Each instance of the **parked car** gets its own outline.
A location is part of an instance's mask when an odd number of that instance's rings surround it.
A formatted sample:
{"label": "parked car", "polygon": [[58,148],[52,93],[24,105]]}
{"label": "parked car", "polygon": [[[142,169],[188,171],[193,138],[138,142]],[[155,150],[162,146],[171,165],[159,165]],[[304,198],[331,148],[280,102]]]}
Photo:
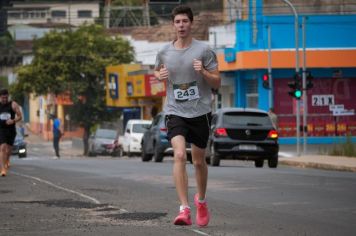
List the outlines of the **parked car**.
{"label": "parked car", "polygon": [[217,110],[215,114],[213,114],[211,128],[212,129],[211,136],[209,140],[209,146],[207,158],[210,159],[211,166],[219,166],[222,159],[249,160],[255,161],[255,167],[263,167],[264,163],[267,159],[269,168],[276,168],[278,164],[278,153],[279,149],[278,134],[272,123],[268,113],[262,110],[249,108],[223,108]]}
{"label": "parked car", "polygon": [[116,130],[106,129],[102,129],[100,128],[95,131],[95,133],[90,136],[89,141],[89,151],[88,149],[89,156],[94,156],[98,154],[104,155],[121,156],[122,156],[122,148],[120,144],[118,139],[119,137],[118,133]]}
{"label": "parked car", "polygon": [[15,155],[17,154],[19,158],[23,158],[27,156],[27,144],[25,140],[26,135],[23,132],[19,127],[16,127],[16,135],[14,143],[12,147],[12,154]]}
{"label": "parked car", "polygon": [[[144,134],[142,140],[142,148],[141,157],[144,162],[153,160],[156,162],[162,162],[165,155],[173,155],[173,150],[171,144],[168,140],[167,133],[167,128],[165,122],[165,116],[162,111],[155,116],[151,125]],[[187,159],[192,163],[190,144],[187,144]]]}
{"label": "parked car", "polygon": [[144,133],[151,124],[153,122],[150,120],[146,120],[132,119],[127,122],[127,124],[125,129],[124,136],[122,142],[123,152],[130,156],[134,153],[141,153],[141,144],[142,138]]}

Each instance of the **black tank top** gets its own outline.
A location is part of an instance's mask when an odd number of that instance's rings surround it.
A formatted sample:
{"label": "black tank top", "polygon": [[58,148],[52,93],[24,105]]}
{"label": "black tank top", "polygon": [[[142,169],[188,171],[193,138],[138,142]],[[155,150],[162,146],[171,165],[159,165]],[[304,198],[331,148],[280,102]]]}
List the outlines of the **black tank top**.
{"label": "black tank top", "polygon": [[10,125],[6,125],[6,120],[10,119],[14,119],[15,117],[15,112],[12,108],[12,101],[7,102],[9,103],[4,104],[0,103],[0,129],[4,129],[15,130],[15,124]]}

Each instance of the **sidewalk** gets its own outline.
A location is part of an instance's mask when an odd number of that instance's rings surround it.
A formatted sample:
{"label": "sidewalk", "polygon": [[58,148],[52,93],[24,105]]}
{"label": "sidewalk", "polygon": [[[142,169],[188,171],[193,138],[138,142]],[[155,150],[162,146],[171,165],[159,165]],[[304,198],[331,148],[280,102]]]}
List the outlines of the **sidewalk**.
{"label": "sidewalk", "polygon": [[[83,149],[81,148],[74,147],[73,142],[71,139],[62,139],[60,142],[60,152],[61,158],[66,158],[79,157],[84,157],[83,154]],[[51,148],[53,144],[52,140],[48,140],[39,135],[35,134],[30,131],[27,131],[28,135],[26,138],[27,146],[31,145],[32,144],[43,144],[47,146],[51,146]]]}
{"label": "sidewalk", "polygon": [[330,170],[356,172],[356,157],[343,157],[339,156],[319,155],[305,155],[300,157],[280,158],[278,163],[282,165],[287,165],[305,168],[312,168]]}

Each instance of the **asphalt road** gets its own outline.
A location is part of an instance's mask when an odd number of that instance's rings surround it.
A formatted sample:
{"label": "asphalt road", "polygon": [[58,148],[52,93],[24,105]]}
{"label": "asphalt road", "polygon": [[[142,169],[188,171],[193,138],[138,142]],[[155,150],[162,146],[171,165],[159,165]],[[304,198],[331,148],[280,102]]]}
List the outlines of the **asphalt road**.
{"label": "asphalt road", "polygon": [[[257,169],[252,162],[222,161],[221,167],[209,167],[208,200],[212,215],[211,222],[208,227],[200,228],[196,226],[184,227],[173,226],[172,221],[179,209],[171,174],[172,158],[166,158],[163,163],[144,163],[138,158],[113,158],[107,157],[85,158],[65,158],[56,161],[48,154],[53,152],[50,146],[32,145],[28,158],[20,159],[13,157],[12,166],[8,176],[0,179],[0,235],[274,235],[356,235],[356,177],[355,173],[307,169],[303,169],[281,166],[276,169],[262,168]],[[194,170],[192,165],[187,164],[189,176],[189,191],[191,203],[195,192]]]}

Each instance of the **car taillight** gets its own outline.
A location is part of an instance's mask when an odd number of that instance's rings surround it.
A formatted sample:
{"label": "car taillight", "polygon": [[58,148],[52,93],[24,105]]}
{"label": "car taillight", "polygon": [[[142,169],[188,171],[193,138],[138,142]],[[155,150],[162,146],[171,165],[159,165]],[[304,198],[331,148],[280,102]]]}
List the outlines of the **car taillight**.
{"label": "car taillight", "polygon": [[273,138],[274,139],[278,138],[278,132],[275,130],[270,130],[268,136],[269,138]]}
{"label": "car taillight", "polygon": [[167,128],[160,128],[160,131],[165,132],[167,132]]}
{"label": "car taillight", "polygon": [[227,132],[225,128],[219,128],[215,129],[214,133],[216,137],[220,137],[218,136],[222,137],[220,136],[226,137],[227,136]]}

